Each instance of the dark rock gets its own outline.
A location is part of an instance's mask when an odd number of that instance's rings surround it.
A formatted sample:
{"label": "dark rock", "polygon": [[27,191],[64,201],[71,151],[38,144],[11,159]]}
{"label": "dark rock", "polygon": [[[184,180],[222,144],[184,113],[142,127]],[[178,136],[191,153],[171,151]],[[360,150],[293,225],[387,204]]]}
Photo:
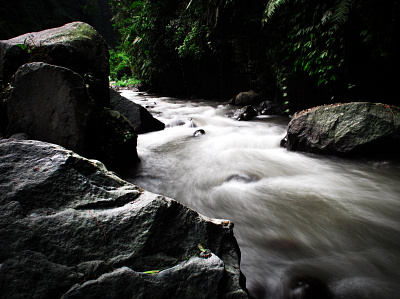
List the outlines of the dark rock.
{"label": "dark rock", "polygon": [[252,106],[245,106],[245,107],[238,109],[234,112],[233,118],[234,118],[240,121],[246,121],[250,120],[256,116],[257,116],[258,113],[257,112]]}
{"label": "dark rock", "polygon": [[259,94],[251,90],[251,91],[246,92],[242,92],[237,95],[228,102],[232,105],[243,106],[253,105],[257,105],[260,104],[264,100],[262,96]]}
{"label": "dark rock", "polygon": [[90,78],[86,83],[90,84],[91,97],[96,101],[106,106],[109,106],[109,84],[108,80],[109,70],[109,56],[108,47],[104,39],[94,28],[87,24],[82,22],[73,22],[60,27],[32,33],[29,33],[7,40],[0,41],[0,80],[8,82],[20,66],[29,62],[39,61],[68,68],[79,74],[84,78],[86,73]]}
{"label": "dark rock", "polygon": [[218,298],[218,282],[221,280],[224,273],[224,263],[215,255],[208,259],[202,259],[198,257],[192,257],[187,261],[181,263],[175,266],[154,274],[146,274],[142,272],[137,272],[127,267],[120,268],[110,273],[105,274],[96,279],[74,287],[62,297],[63,299],[72,298],[85,298],[89,294],[100,294],[104,298],[144,298]]}
{"label": "dark rock", "polygon": [[16,134],[12,135],[8,138],[10,139],[21,140],[28,140],[30,139],[28,135],[29,134],[23,133],[18,133]]}
{"label": "dark rock", "polygon": [[22,66],[17,72],[14,77],[11,96],[6,101],[8,120],[7,134],[26,133],[30,138],[58,144],[74,151],[80,154],[101,160],[109,166],[113,167],[119,164],[133,163],[138,160],[136,149],[137,140],[134,130],[130,123],[118,113],[113,113],[93,102],[87,93],[83,78],[78,74],[66,68],[42,63],[30,63]]}
{"label": "dark rock", "polygon": [[332,154],[369,153],[382,153],[387,152],[398,153],[400,146],[399,138],[400,122],[400,108],[377,103],[357,102],[359,103],[351,103],[320,106],[300,112],[295,114],[289,124],[287,134],[281,144],[285,146],[290,150]]}
{"label": "dark rock", "polygon": [[0,289],[4,298],[60,298],[64,293],[70,289],[71,285],[78,283],[83,279],[83,274],[74,270],[73,268],[63,265],[55,263],[49,261],[46,256],[38,252],[26,250],[17,253],[14,258],[5,260],[1,265],[0,279]]}
{"label": "dark rock", "polygon": [[138,84],[137,88],[139,92],[143,92],[152,93],[150,90],[151,86],[145,82],[142,82]]}
{"label": "dark rock", "polygon": [[[4,298],[182,298],[189,296],[195,298],[248,298],[244,288],[244,280],[239,268],[240,252],[233,234],[233,225],[228,221],[207,218],[171,199],[147,192],[119,178],[97,161],[88,160],[59,146],[38,141],[22,141],[5,139],[0,141],[0,231],[0,292]],[[213,254],[207,258],[198,257],[199,242]]]}
{"label": "dark rock", "polygon": [[90,104],[90,100],[87,94],[82,77],[76,73],[68,69],[62,67],[41,63],[31,63],[23,65],[16,73],[12,85],[12,92],[6,102],[9,124],[8,122],[7,133],[11,135],[22,132],[27,133],[31,138],[58,144],[80,153],[84,153],[86,136],[85,129],[88,123]]}
{"label": "dark rock", "polygon": [[281,115],[282,113],[282,104],[276,101],[265,101],[261,103],[259,108],[260,114],[265,115]]}
{"label": "dark rock", "polygon": [[83,153],[87,157],[99,160],[104,163],[108,167],[116,170],[120,170],[136,163],[140,161],[137,152],[137,135],[132,125],[127,118],[117,111],[95,106],[87,128],[87,137],[85,141],[86,148]]}
{"label": "dark rock", "polygon": [[134,128],[136,133],[140,134],[149,132],[162,130],[165,128],[165,124],[161,122],[152,116],[145,108],[122,96],[116,91],[111,88],[110,91],[110,104],[113,109],[118,111],[128,119]]}
{"label": "dark rock", "polygon": [[298,276],[291,278],[289,284],[289,288],[288,293],[285,297],[285,299],[328,299],[333,298],[331,293],[327,286],[323,282],[317,278],[306,275],[302,276]]}
{"label": "dark rock", "polygon": [[206,132],[202,129],[198,129],[200,130],[196,130],[193,134],[194,137],[197,137],[205,134]]}

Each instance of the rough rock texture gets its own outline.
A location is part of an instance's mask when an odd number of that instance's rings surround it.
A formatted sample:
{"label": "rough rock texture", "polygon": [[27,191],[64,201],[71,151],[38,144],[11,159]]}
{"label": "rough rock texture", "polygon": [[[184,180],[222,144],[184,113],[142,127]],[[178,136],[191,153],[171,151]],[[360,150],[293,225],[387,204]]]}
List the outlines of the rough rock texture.
{"label": "rough rock texture", "polygon": [[15,74],[11,96],[6,101],[8,118],[9,124],[7,130],[9,134],[24,132],[33,138],[58,144],[80,153],[84,151],[85,129],[88,121],[90,101],[82,77],[76,73],[68,69],[52,65],[41,63],[30,63],[22,66]]}
{"label": "rough rock texture", "polygon": [[134,162],[138,160],[136,149],[137,140],[134,130],[127,120],[118,113],[114,113],[95,104],[88,95],[83,78],[78,74],[66,68],[39,62],[22,65],[16,73],[12,85],[12,93],[6,101],[8,120],[7,134],[27,133],[30,138],[53,143],[61,145],[78,153],[89,157],[99,159],[108,165],[118,164],[118,160],[125,164],[130,161]]}
{"label": "rough rock texture", "polygon": [[262,96],[259,94],[251,90],[251,91],[246,92],[242,92],[237,95],[228,102],[232,105],[243,106],[252,105],[256,105],[260,104],[264,100]]}
{"label": "rough rock texture", "polygon": [[57,0],[41,0],[32,2],[28,0],[2,2],[2,10],[0,10],[0,18],[3,22],[0,34],[0,39],[7,39],[24,34],[27,32],[40,31],[45,29],[58,27],[75,20],[79,20],[90,24],[100,32],[110,46],[115,47],[118,45],[116,32],[113,28],[111,20],[112,16],[111,8],[108,0],[100,0],[88,2],[87,0],[61,1]]}
{"label": "rough rock texture", "polygon": [[234,118],[240,121],[246,121],[250,120],[256,116],[257,116],[258,113],[257,112],[253,107],[249,105],[242,108],[238,109],[234,112],[233,117]]}
{"label": "rough rock texture", "polygon": [[276,101],[265,101],[261,103],[259,107],[260,114],[265,115],[281,115],[283,111],[282,112],[282,104]]}
{"label": "rough rock texture", "polygon": [[138,104],[137,104],[122,96],[116,91],[110,87],[110,104],[113,109],[118,111],[128,119],[133,126],[136,133],[140,134],[155,131],[159,131],[165,129],[165,124],[154,118],[145,108]]}
{"label": "rough rock texture", "polygon": [[355,103],[337,104],[332,105],[320,106],[307,110],[296,113],[288,125],[287,135],[282,142],[289,150],[293,150],[320,153],[339,154],[367,152],[375,152],[379,153],[388,152],[398,153],[399,146],[400,118],[400,108],[377,103],[359,102]]}
{"label": "rough rock texture", "polygon": [[82,22],[73,22],[60,27],[32,33],[29,33],[7,40],[0,41],[0,80],[8,82],[20,66],[29,62],[43,62],[68,68],[81,75],[90,86],[91,95],[94,100],[106,106],[109,104],[109,85],[108,81],[109,69],[109,56],[108,47],[104,39],[94,28],[87,24]]}
{"label": "rough rock texture", "polygon": [[[16,140],[0,139],[0,294],[5,298],[247,298],[242,277],[239,268],[240,252],[233,234],[233,226],[229,221],[209,219],[173,200],[147,192],[122,180],[104,168],[102,163],[88,160],[59,146],[37,141]],[[209,258],[200,258],[199,243],[213,252]],[[145,271],[156,270],[151,275]]]}

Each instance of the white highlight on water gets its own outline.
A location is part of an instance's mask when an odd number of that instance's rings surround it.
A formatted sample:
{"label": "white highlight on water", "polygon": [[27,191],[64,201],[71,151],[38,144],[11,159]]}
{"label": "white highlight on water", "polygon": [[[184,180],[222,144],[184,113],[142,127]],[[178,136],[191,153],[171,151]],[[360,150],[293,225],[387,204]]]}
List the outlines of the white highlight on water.
{"label": "white highlight on water", "polygon": [[[285,286],[290,278],[297,275],[309,275],[321,279],[338,298],[400,298],[400,164],[393,161],[350,160],[291,152],[279,147],[280,140],[284,137],[287,123],[284,119],[275,117],[263,117],[251,122],[239,122],[225,116],[232,108],[216,103],[144,96],[126,90],[123,95],[142,105],[151,104],[150,112],[169,126],[163,131],[140,135],[138,139],[138,152],[142,162],[138,170],[127,179],[147,190],[171,197],[210,217],[230,219],[235,225],[235,234],[242,252],[242,267],[250,292],[260,287],[268,298],[282,298]],[[198,129],[203,129],[207,134],[196,137],[192,134]]]}

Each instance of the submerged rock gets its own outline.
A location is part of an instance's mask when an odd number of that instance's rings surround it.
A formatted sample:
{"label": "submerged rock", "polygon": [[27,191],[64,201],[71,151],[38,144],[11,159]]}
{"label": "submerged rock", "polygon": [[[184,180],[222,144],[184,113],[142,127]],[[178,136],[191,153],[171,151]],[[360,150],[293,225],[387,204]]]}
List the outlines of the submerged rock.
{"label": "submerged rock", "polygon": [[265,101],[260,104],[259,109],[261,115],[281,115],[283,111],[281,102],[275,101]]}
{"label": "submerged rock", "polygon": [[198,129],[200,130],[196,130],[193,134],[194,137],[198,137],[202,135],[205,135],[206,133],[204,129]]}
{"label": "submerged rock", "polygon": [[[84,298],[169,298],[247,298],[244,280],[239,268],[240,251],[233,235],[233,224],[226,220],[210,219],[171,199],[145,191],[123,180],[105,169],[104,165],[97,161],[88,160],[59,146],[38,141],[0,139],[0,236],[0,293],[6,298]],[[199,255],[199,242],[213,254],[202,259]]]}
{"label": "submerged rock", "polygon": [[286,138],[280,143],[289,150],[333,154],[364,153],[374,152],[377,153],[398,153],[400,146],[399,138],[400,128],[400,108],[378,103],[358,102],[354,103],[336,104],[316,107],[295,114],[289,123]]}
{"label": "submerged rock", "polygon": [[328,299],[333,298],[331,291],[328,288],[322,281],[317,278],[306,275],[301,276],[296,276],[291,278],[289,284],[287,288],[287,295],[283,298],[288,299]]}
{"label": "submerged rock", "polygon": [[237,182],[247,183],[251,183],[255,182],[259,180],[259,178],[253,175],[241,174],[236,174],[234,175],[230,175],[226,180],[226,182],[236,181]]}
{"label": "submerged rock", "polygon": [[258,113],[257,112],[253,107],[249,105],[242,108],[238,109],[234,112],[233,117],[234,118],[240,121],[246,121],[250,120],[256,116],[257,116]]}

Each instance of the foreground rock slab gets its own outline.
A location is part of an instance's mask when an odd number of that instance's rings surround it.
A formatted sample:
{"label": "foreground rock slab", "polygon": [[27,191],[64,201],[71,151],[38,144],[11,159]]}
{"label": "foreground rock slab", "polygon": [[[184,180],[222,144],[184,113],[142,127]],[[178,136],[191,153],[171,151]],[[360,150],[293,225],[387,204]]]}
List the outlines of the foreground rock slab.
{"label": "foreground rock slab", "polygon": [[[113,173],[106,170],[101,162],[88,160],[59,146],[37,141],[0,139],[0,293],[6,298],[202,298],[247,298],[244,281],[239,268],[240,252],[233,234],[233,224],[226,220],[210,219],[171,199],[145,191],[119,178]],[[198,253],[202,247],[209,249],[211,254],[205,257]]]}
{"label": "foreground rock slab", "polygon": [[379,103],[359,102],[354,103],[336,104],[332,105],[320,106],[296,113],[293,117],[288,126],[287,135],[282,143],[288,150],[333,154],[368,153],[397,153],[400,148],[400,108]]}

